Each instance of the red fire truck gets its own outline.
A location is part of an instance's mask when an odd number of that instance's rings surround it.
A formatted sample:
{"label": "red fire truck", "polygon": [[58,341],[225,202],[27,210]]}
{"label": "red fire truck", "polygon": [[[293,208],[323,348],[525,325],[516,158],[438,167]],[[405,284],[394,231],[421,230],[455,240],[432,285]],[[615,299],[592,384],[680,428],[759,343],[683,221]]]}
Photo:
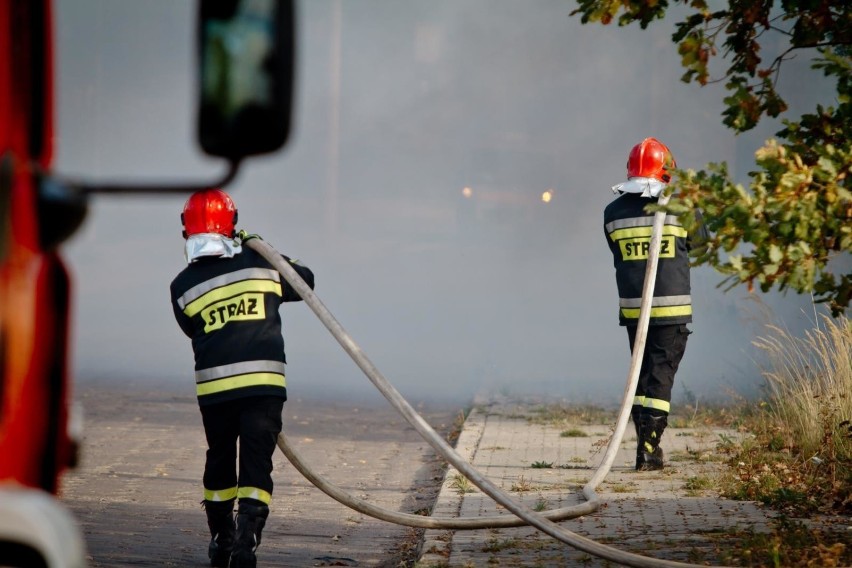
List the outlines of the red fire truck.
{"label": "red fire truck", "polygon": [[[226,159],[229,165],[223,178],[192,185],[149,183],[96,185],[62,179],[51,171],[54,133],[54,81],[51,0],[0,0],[0,566],[84,566],[84,542],[71,516],[56,498],[61,472],[75,464],[79,440],[69,403],[69,309],[72,285],[58,246],[81,225],[91,195],[115,193],[185,193],[229,183],[245,157],[279,150],[286,142],[289,131],[294,54],[293,1],[244,2],[240,0],[199,0],[196,38],[198,42],[198,138],[204,152]],[[250,52],[233,47],[252,44]],[[234,34],[252,41],[232,41]]]}

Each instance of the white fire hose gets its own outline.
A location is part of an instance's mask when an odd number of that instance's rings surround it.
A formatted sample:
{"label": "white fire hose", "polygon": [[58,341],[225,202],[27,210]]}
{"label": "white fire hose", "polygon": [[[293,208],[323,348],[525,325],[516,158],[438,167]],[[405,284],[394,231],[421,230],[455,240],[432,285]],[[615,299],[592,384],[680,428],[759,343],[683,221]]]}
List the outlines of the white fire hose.
{"label": "white fire hose", "polygon": [[[650,318],[651,304],[656,277],[665,212],[655,212],[639,318],[629,374],[617,423],[601,465],[582,491],[587,503],[541,514],[514,500],[466,461],[420,416],[373,364],[310,288],[274,248],[261,239],[250,239],[244,244],[260,254],[275,267],[312,310],[372,383],[391,404],[442,457],[481,490],[513,514],[519,520],[490,517],[471,519],[436,519],[384,510],[351,496],[311,471],[287,442],[283,434],[279,436],[278,445],[297,469],[319,488],[338,501],[362,513],[387,521],[415,527],[453,529],[489,528],[530,525],[560,541],[586,553],[628,566],[641,567],[693,567],[697,565],[648,557],[610,547],[561,527],[552,521],[580,516],[597,510],[602,502],[594,491],[610,470],[627,425],[640,371]],[[665,206],[668,196],[661,194],[658,203]]]}

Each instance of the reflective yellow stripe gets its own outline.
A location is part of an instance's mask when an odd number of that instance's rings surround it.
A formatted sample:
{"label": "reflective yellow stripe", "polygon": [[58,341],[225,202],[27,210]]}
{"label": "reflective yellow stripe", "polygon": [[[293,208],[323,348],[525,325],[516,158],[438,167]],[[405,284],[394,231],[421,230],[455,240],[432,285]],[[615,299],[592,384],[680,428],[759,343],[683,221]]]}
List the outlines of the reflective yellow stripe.
{"label": "reflective yellow stripe", "polygon": [[241,499],[248,498],[254,499],[262,502],[268,505],[271,500],[271,494],[259,488],[253,487],[240,487],[237,492],[237,496]]}
{"label": "reflective yellow stripe", "polygon": [[663,400],[646,397],[643,406],[645,408],[649,408],[663,411],[669,414],[670,410],[670,402]]}
{"label": "reflective yellow stripe", "polygon": [[192,317],[211,304],[242,294],[250,292],[271,292],[282,297],[282,289],[280,283],[269,280],[259,280],[253,279],[239,282],[218,288],[204,294],[190,303],[184,308],[184,312],[187,316]]}
{"label": "reflective yellow stripe", "polygon": [[204,499],[208,501],[213,501],[217,502],[233,500],[237,496],[238,490],[236,486],[226,489],[212,490],[205,488],[204,491]]}
{"label": "reflective yellow stripe", "polygon": [[[656,296],[652,298],[652,307],[677,306],[691,305],[691,296],[687,294],[685,295],[661,296]],[[625,308],[638,308],[641,306],[642,298],[619,298],[619,306]]]}
{"label": "reflective yellow stripe", "polygon": [[285,365],[282,361],[260,360],[253,360],[251,361],[245,361],[197,370],[195,373],[196,383],[202,383],[217,379],[227,378],[239,375],[246,375],[252,373],[276,373],[281,375],[285,375]]}
{"label": "reflective yellow stripe", "polygon": [[250,373],[252,374],[240,375],[197,384],[197,395],[202,396],[239,388],[264,385],[286,387],[285,376],[277,373]]}
{"label": "reflective yellow stripe", "polygon": [[[638,227],[650,227],[654,225],[655,215],[634,217],[613,220],[605,225],[605,230],[610,234],[614,231],[620,229]],[[665,215],[664,226],[682,226],[676,215]]]}
{"label": "reflective yellow stripe", "polygon": [[184,293],[181,297],[177,299],[177,304],[183,312],[186,306],[208,292],[223,286],[247,280],[270,280],[276,282],[280,282],[280,276],[277,270],[260,268],[255,267],[242,269],[218,276],[212,278],[192,287]]}
{"label": "reflective yellow stripe", "polygon": [[[633,227],[614,230],[610,234],[610,238],[614,241],[630,238],[650,238],[652,231],[652,226],[643,226],[639,227]],[[665,236],[672,236],[686,238],[688,234],[687,230],[678,226],[664,225],[662,235]]]}
{"label": "reflective yellow stripe", "polygon": [[641,396],[637,395],[635,396],[634,397],[633,406],[644,406],[645,396]]}
{"label": "reflective yellow stripe", "polygon": [[[651,318],[673,317],[691,315],[692,313],[692,307],[690,304],[685,306],[655,307],[651,309]],[[638,319],[640,314],[640,308],[621,308],[621,313],[624,318],[629,319]]]}

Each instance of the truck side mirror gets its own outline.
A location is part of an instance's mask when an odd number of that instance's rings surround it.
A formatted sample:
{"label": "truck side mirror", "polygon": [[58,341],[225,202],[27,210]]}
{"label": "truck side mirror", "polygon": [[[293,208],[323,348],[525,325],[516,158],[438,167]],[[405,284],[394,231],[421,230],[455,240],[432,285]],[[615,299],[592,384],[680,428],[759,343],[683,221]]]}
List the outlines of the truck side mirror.
{"label": "truck side mirror", "polygon": [[272,152],[282,147],[288,139],[290,128],[294,69],[295,31],[293,0],[201,0],[198,33],[199,61],[199,94],[198,139],[203,151],[209,155],[228,158],[233,164],[248,156]]}
{"label": "truck side mirror", "polygon": [[295,53],[295,19],[294,0],[199,0],[197,35],[199,60],[198,65],[198,140],[203,151],[209,155],[227,159],[228,169],[217,179],[191,183],[136,183],[112,182],[95,184],[85,181],[62,179],[55,176],[44,186],[55,203],[60,197],[71,203],[92,194],[135,195],[188,194],[213,187],[224,187],[234,179],[245,157],[277,151],[287,142],[290,129]]}

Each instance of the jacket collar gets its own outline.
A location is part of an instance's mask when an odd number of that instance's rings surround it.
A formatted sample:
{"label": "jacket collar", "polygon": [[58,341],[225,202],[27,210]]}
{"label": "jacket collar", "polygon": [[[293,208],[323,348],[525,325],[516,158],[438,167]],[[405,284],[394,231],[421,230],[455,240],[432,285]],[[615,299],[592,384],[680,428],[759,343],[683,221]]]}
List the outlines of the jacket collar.
{"label": "jacket collar", "polygon": [[242,251],[241,245],[234,240],[219,234],[213,233],[201,233],[187,237],[185,245],[185,259],[189,265],[193,262],[202,257],[213,256],[229,258],[233,257]]}
{"label": "jacket collar", "polygon": [[660,181],[652,178],[638,177],[631,177],[626,181],[612,187],[613,193],[626,193],[641,194],[642,197],[648,197],[657,198],[667,185]]}

